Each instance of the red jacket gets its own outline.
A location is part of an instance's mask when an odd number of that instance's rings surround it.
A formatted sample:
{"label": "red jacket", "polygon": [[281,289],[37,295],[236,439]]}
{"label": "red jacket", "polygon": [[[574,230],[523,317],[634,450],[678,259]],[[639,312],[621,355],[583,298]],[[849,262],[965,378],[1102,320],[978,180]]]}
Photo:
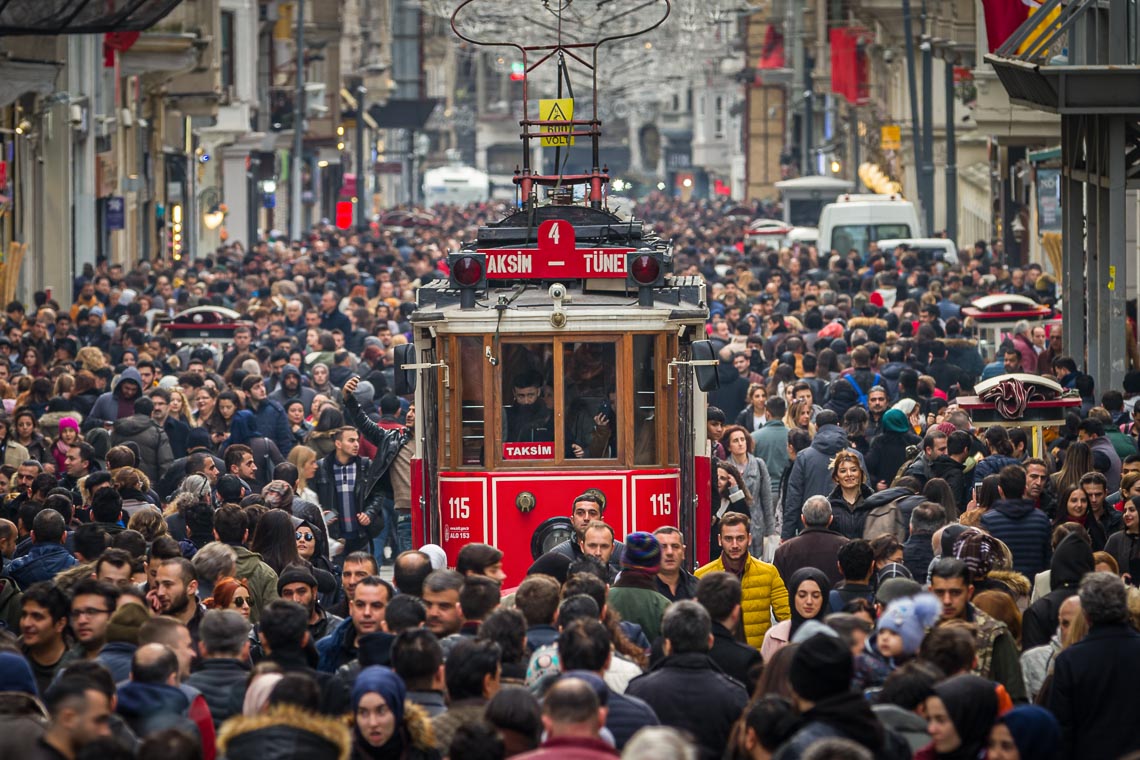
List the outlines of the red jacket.
{"label": "red jacket", "polygon": [[536,750],[516,756],[516,760],[610,760],[620,756],[616,749],[600,739],[594,738],[551,738],[546,741]]}

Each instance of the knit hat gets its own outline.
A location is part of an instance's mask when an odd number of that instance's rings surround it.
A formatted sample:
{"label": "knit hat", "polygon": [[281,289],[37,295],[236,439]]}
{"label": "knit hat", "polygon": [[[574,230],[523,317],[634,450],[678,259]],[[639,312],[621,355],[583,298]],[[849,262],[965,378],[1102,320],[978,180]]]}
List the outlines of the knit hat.
{"label": "knit hat", "polygon": [[111,642],[123,642],[137,645],[139,628],[149,620],[149,615],[142,605],[132,603],[124,606],[114,612],[110,618],[106,631],[106,641]]}
{"label": "knit hat", "polygon": [[833,628],[821,622],[817,619],[811,619],[805,621],[792,636],[789,643],[795,644],[799,644],[817,635],[821,635],[839,638],[839,633]]}
{"label": "knit hat", "polygon": [[366,407],[372,404],[375,394],[375,389],[372,383],[368,381],[362,381],[358,383],[354,395],[357,401],[361,406]]}
{"label": "knit hat", "polygon": [[935,429],[943,433],[948,436],[957,431],[958,428],[952,423],[944,421],[944,422],[938,424]]}
{"label": "knit hat", "polygon": [[284,568],[277,581],[277,591],[279,596],[286,585],[300,582],[314,588],[318,585],[314,574],[309,570],[301,566],[291,565]]}
{"label": "knit hat", "polygon": [[389,415],[395,415],[400,409],[401,405],[398,397],[389,393],[381,397],[379,404],[379,408],[382,414]]}
{"label": "knit hat", "polygon": [[0,652],[0,693],[23,693],[33,696],[39,696],[36,682],[28,662],[23,656],[14,652]]}
{"label": "knit hat", "polygon": [[876,574],[876,585],[880,585],[889,580],[898,578],[907,579],[913,579],[913,575],[905,565],[896,562],[892,562],[883,566]]}
{"label": "knit hat", "polygon": [[187,450],[190,451],[197,449],[210,447],[210,438],[209,431],[204,427],[192,427],[188,435],[186,446]]}
{"label": "knit hat", "polygon": [[79,426],[76,420],[71,417],[64,417],[59,420],[58,427],[60,433],[65,429],[70,428],[76,430],[78,433]]}
{"label": "knit hat", "polygon": [[274,480],[267,484],[262,490],[261,494],[267,506],[273,509],[281,509],[290,513],[292,507],[294,495],[293,488],[286,481],[280,480]]}
{"label": "knit hat", "polygon": [[837,638],[825,635],[816,635],[802,642],[793,656],[790,667],[789,680],[796,694],[806,700],[817,702],[847,692],[853,675],[853,660],[850,647]]}
{"label": "knit hat", "polygon": [[355,713],[362,698],[369,693],[378,693],[383,699],[394,716],[397,727],[403,725],[406,696],[406,686],[402,678],[390,669],[375,665],[364,668],[356,679],[352,692],[352,699],[353,711]]}
{"label": "knit hat", "polygon": [[1059,723],[1052,713],[1041,707],[1033,705],[1020,705],[997,719],[996,723],[1004,724],[1008,729],[1021,757],[1054,760],[1059,754],[1061,734]]}
{"label": "knit hat", "polygon": [[889,630],[898,634],[902,640],[905,654],[912,655],[917,652],[927,631],[940,617],[942,609],[940,601],[933,594],[923,593],[916,596],[897,599],[889,604],[879,620],[877,630]]}
{"label": "knit hat", "polygon": [[884,431],[894,433],[905,433],[910,427],[905,414],[897,408],[887,409],[882,418],[882,427]]}
{"label": "knit hat", "polygon": [[660,545],[653,534],[641,531],[637,531],[627,536],[622,554],[621,566],[623,570],[630,570],[654,574],[660,569],[661,555]]}
{"label": "knit hat", "polygon": [[909,577],[896,576],[879,583],[875,594],[875,601],[882,605],[887,605],[899,598],[914,596],[922,592],[923,586]]}
{"label": "knit hat", "polygon": [[1011,565],[1011,556],[1005,544],[993,536],[977,528],[969,528],[954,542],[953,551],[954,557],[966,563],[975,582],[987,577],[991,571],[1009,569]]}

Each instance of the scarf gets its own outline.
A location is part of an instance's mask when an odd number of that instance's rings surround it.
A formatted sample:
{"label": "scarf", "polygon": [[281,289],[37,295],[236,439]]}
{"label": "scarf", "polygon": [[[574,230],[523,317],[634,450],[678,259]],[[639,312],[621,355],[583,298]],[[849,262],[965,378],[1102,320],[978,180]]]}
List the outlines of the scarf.
{"label": "scarf", "polygon": [[[787,588],[791,607],[791,627],[789,637],[789,641],[803,623],[809,619],[820,620],[829,613],[829,597],[831,585],[826,575],[820,570],[810,567],[805,567],[794,572],[790,577]],[[798,587],[807,581],[813,581],[818,585],[822,598],[822,603],[820,609],[813,618],[804,618],[799,612],[795,603]]]}
{"label": "scarf", "polygon": [[733,562],[727,555],[722,552],[720,558],[725,569],[725,571],[733,574],[742,579],[747,569],[748,555],[746,554],[737,562]]}
{"label": "scarf", "polygon": [[994,683],[976,675],[966,674],[949,678],[934,688],[935,695],[941,699],[961,741],[960,747],[949,753],[940,753],[936,755],[941,760],[974,760],[985,745],[988,735],[996,717],[998,706]]}

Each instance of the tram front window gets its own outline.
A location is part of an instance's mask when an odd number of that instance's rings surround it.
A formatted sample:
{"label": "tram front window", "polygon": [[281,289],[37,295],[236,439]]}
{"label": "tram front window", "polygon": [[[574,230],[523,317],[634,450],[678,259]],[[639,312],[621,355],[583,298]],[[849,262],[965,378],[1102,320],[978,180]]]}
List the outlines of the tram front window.
{"label": "tram front window", "polygon": [[617,355],[615,343],[564,343],[563,348],[564,400],[566,411],[566,458],[612,459],[617,457],[618,427],[616,384]]}
{"label": "tram front window", "polygon": [[511,405],[507,408],[505,416],[506,428],[504,440],[510,442],[553,442],[554,430],[553,412],[544,400],[543,388],[544,384],[542,376],[534,371],[525,371],[515,375],[511,383]]}

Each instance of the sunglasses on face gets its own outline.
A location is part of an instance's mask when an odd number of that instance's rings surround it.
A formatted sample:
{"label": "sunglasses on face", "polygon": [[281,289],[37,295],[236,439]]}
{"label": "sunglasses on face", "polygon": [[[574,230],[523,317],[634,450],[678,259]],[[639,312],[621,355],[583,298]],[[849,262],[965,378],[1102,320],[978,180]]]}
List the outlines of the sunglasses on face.
{"label": "sunglasses on face", "polygon": [[312,533],[304,532],[295,532],[295,540],[302,540],[307,542],[314,540],[314,536]]}
{"label": "sunglasses on face", "polygon": [[245,607],[250,605],[250,599],[247,597],[234,597],[233,602],[234,606],[241,607]]}

